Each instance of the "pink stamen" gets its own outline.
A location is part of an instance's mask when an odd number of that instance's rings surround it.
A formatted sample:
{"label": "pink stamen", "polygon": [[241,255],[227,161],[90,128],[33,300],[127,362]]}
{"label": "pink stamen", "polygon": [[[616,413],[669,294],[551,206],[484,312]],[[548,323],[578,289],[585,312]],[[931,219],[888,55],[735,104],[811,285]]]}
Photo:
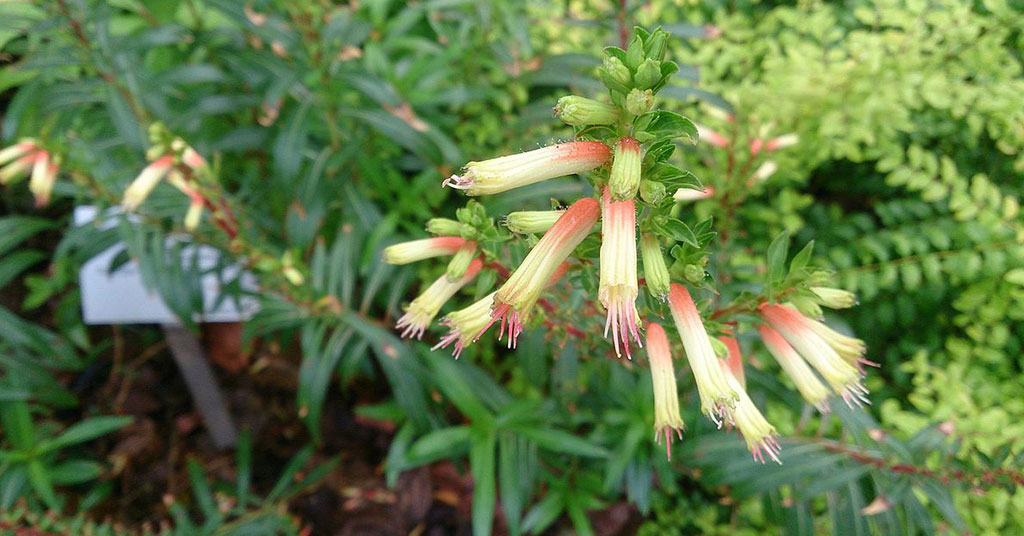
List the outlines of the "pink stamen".
{"label": "pink stamen", "polygon": [[496,322],[500,321],[500,329],[498,339],[499,340],[506,336],[506,325],[508,334],[507,345],[508,349],[516,349],[518,337],[523,329],[518,312],[513,309],[510,304],[499,303],[492,309],[491,318],[481,331],[477,333],[473,340],[476,341]]}
{"label": "pink stamen", "polygon": [[454,174],[442,181],[442,188],[446,187],[450,187],[454,189],[464,190],[470,188],[473,183],[473,179],[468,179]]}

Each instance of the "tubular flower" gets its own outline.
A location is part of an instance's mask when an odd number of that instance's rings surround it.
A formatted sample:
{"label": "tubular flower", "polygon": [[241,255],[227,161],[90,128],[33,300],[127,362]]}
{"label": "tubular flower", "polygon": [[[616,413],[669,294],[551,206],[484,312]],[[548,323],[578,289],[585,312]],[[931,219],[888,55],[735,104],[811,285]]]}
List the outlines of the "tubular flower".
{"label": "tubular flower", "polygon": [[670,310],[683,343],[687,358],[694,375],[702,405],[702,411],[720,428],[723,422],[734,423],[733,415],[738,397],[737,391],[729,385],[721,368],[696,307],[688,291],[681,284],[673,283],[670,290],[669,301]]}
{"label": "tubular flower", "polygon": [[819,336],[809,324],[810,320],[791,307],[784,305],[763,304],[760,308],[761,314],[773,328],[777,330],[822,376],[835,392],[841,395],[848,405],[870,402],[864,397],[868,390],[861,384],[861,374],[856,368],[844,359],[823,339]]}
{"label": "tubular flower", "polygon": [[730,335],[723,335],[718,338],[725,346],[728,350],[728,355],[725,360],[728,369],[739,384],[741,388],[745,388],[746,386],[742,355],[737,340]]}
{"label": "tubular flower", "polygon": [[780,446],[775,438],[776,432],[773,426],[766,420],[745,391],[726,362],[720,362],[723,373],[729,386],[737,392],[738,398],[734,415],[735,424],[746,443],[754,459],[765,464],[765,452],[774,462],[782,464],[778,457]]}
{"label": "tubular flower", "polygon": [[463,238],[456,236],[442,236],[405,242],[392,245],[385,248],[382,255],[385,263],[396,265],[402,265],[430,258],[455,254],[466,242]]}
{"label": "tubular flower", "polygon": [[857,304],[857,299],[855,294],[845,290],[827,287],[810,287],[810,289],[818,299],[818,303],[826,307],[833,309],[843,309],[852,307]]}
{"label": "tubular flower", "polygon": [[36,142],[29,138],[24,138],[18,142],[0,151],[0,184],[7,185],[23,178],[31,169],[34,173],[34,167],[41,156],[48,157],[48,153],[40,148]]}
{"label": "tubular flower", "polygon": [[49,153],[43,150],[38,150],[36,154],[29,184],[29,189],[35,199],[35,203],[38,208],[47,205],[50,200],[52,191],[57,178],[58,166],[56,162]]}
{"label": "tubular flower", "polygon": [[780,136],[766,142],[764,146],[764,151],[774,151],[790,147],[798,143],[799,139],[798,135],[794,133],[784,135]]}
{"label": "tubular flower", "polygon": [[640,186],[643,155],[638,142],[630,137],[624,137],[616,144],[608,185],[613,201],[631,200],[635,197]]}
{"label": "tubular flower", "polygon": [[478,162],[471,162],[466,165],[461,176],[453,175],[443,181],[442,186],[448,186],[466,191],[468,195],[487,195],[499,193],[545,180],[586,171],[602,166],[610,159],[611,149],[601,142],[568,142],[554,145],[531,151]]}
{"label": "tubular flower", "polygon": [[750,178],[750,182],[756,183],[764,181],[771,177],[778,169],[778,164],[773,161],[766,161],[757,168]]}
{"label": "tubular flower", "polygon": [[527,234],[542,233],[550,229],[564,212],[563,210],[551,210],[549,211],[524,211],[512,212],[507,215],[504,221],[507,228],[512,232],[518,234]]}
{"label": "tubular flower", "polygon": [[567,124],[575,126],[596,125],[612,125],[619,119],[619,108],[613,105],[578,96],[573,95],[563,97],[558,100],[554,109],[554,115]]}
{"label": "tubular flower", "polygon": [[769,351],[796,386],[798,390],[806,401],[817,408],[822,413],[829,413],[830,410],[826,401],[829,395],[828,389],[818,378],[803,359],[781,334],[767,325],[759,325],[758,330],[762,339]]}
{"label": "tubular flower", "polygon": [[805,319],[809,328],[823,340],[845,360],[852,365],[858,368],[863,373],[863,365],[878,367],[877,363],[864,359],[864,355],[866,351],[866,346],[863,340],[841,334],[821,322],[811,319]]}
{"label": "tubular flower", "polygon": [[418,297],[411,302],[405,309],[406,313],[399,319],[396,325],[396,329],[403,329],[401,336],[421,338],[423,333],[445,303],[460,289],[472,280],[482,267],[482,260],[474,259],[461,279],[452,282],[444,274],[433,283]]}
{"label": "tubular flower", "polygon": [[717,132],[702,125],[696,125],[699,140],[707,143],[713,146],[723,148],[729,146],[729,141],[723,136]]}
{"label": "tubular flower", "polygon": [[499,341],[508,325],[508,347],[514,348],[523,326],[539,296],[561,264],[590,232],[600,213],[600,205],[594,198],[586,197],[575,202],[542,237],[519,266],[496,293],[490,321],[473,339],[479,338],[493,323],[500,321]]}
{"label": "tubular flower", "polygon": [[460,235],[463,228],[462,224],[458,221],[447,218],[432,218],[426,222],[426,231],[431,234],[438,236],[449,235]]}
{"label": "tubular flower", "polygon": [[657,237],[650,233],[643,233],[641,237],[641,250],[646,286],[651,295],[663,302],[667,299],[670,287],[670,276]]}
{"label": "tubular flower", "polygon": [[161,180],[167,175],[174,165],[174,157],[168,154],[158,158],[148,165],[143,170],[133,181],[125,191],[122,202],[123,209],[130,212],[136,210],[146,199]]}
{"label": "tubular flower", "polygon": [[184,219],[184,226],[187,230],[192,231],[197,227],[201,220],[203,208],[205,204],[205,199],[200,192],[191,186],[179,170],[174,169],[170,171],[167,177],[168,182],[174,186],[180,191],[189,197],[190,203]]}
{"label": "tubular flower", "polygon": [[194,170],[199,170],[205,167],[207,164],[206,160],[190,146],[186,146],[182,151],[181,157],[182,163]]}
{"label": "tubular flower", "polygon": [[458,359],[464,348],[472,343],[475,337],[491,320],[491,308],[493,304],[495,292],[492,293],[463,309],[450,313],[444,317],[440,323],[451,330],[431,349],[446,348],[454,343],[453,356]]}
{"label": "tubular flower", "polygon": [[715,193],[715,188],[708,186],[702,190],[698,190],[687,188],[681,188],[677,189],[673,196],[674,200],[678,202],[691,202],[712,197]]}
{"label": "tubular flower", "polygon": [[600,283],[598,296],[607,313],[604,336],[611,331],[616,354],[620,357],[620,341],[625,350],[627,357],[631,359],[628,340],[630,336],[642,348],[638,327],[640,322],[635,305],[638,291],[635,211],[633,198],[622,201],[611,201],[610,188],[606,188],[602,197],[602,242],[600,252]]}
{"label": "tubular flower", "polygon": [[466,272],[470,264],[476,255],[477,245],[475,241],[466,241],[449,262],[446,272],[446,275],[450,281],[458,281]]}
{"label": "tubular flower", "polygon": [[653,388],[655,408],[655,440],[660,444],[662,436],[664,438],[667,458],[671,459],[671,445],[673,433],[681,440],[684,425],[680,415],[676,379],[669,344],[664,329],[658,324],[650,322],[647,326],[647,352],[650,364]]}

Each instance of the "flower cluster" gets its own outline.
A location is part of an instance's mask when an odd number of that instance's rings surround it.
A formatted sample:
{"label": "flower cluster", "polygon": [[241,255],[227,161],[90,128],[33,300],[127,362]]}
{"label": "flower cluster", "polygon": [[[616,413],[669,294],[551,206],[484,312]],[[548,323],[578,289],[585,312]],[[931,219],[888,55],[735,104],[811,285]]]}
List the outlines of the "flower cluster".
{"label": "flower cluster", "polygon": [[29,176],[29,189],[35,199],[36,206],[41,207],[48,204],[58,175],[60,158],[43,148],[36,140],[29,138],[23,138],[15,144],[0,150],[0,184],[5,185],[13,184]]}
{"label": "flower cluster", "polygon": [[[496,325],[496,337],[512,349],[539,309],[555,313],[559,307],[541,299],[544,292],[571,266],[583,272],[593,265],[593,247],[580,245],[599,230],[598,285],[592,303],[604,313],[604,334],[616,356],[634,357],[634,347],[646,349],[653,391],[655,440],[664,440],[669,457],[673,435],[681,438],[684,426],[680,408],[672,345],[661,321],[670,316],[697,389],[702,412],[717,426],[737,429],[756,461],[779,460],[780,444],[775,430],[746,392],[744,366],[734,327],[706,322],[688,287],[678,282],[681,278],[701,288],[707,257],[704,249],[713,237],[709,222],[692,228],[674,217],[679,203],[712,197],[716,191],[702,186],[693,175],[668,162],[680,138],[695,144],[698,134],[711,145],[727,146],[731,141],[672,112],[652,111],[654,96],[677,67],[663,59],[667,34],[659,30],[649,34],[640,30],[627,49],[609,48],[599,74],[610,92],[610,103],[577,96],[562,97],[554,108],[556,116],[576,129],[576,141],[558,143],[518,154],[467,163],[462,172],[443,180],[442,186],[461,190],[471,197],[495,194],[575,173],[589,180],[595,193],[553,210],[512,212],[503,219],[509,233],[497,232],[481,206],[473,200],[452,219],[434,218],[425,226],[434,237],[391,245],[383,250],[383,259],[392,265],[449,256],[448,269],[411,302],[396,326],[404,337],[421,338],[442,307],[482,270],[492,270],[505,279],[490,290],[478,285],[477,292],[489,292],[467,307],[448,313],[439,323],[449,330],[433,348],[452,348],[455,358]],[[823,286],[818,276],[794,280],[792,293],[778,292],[770,282],[760,297],[731,311],[762,319],[757,326],[768,348],[808,402],[825,413],[832,392],[854,405],[866,401],[862,380],[865,348],[860,340],[840,334],[778,298],[787,296],[805,308],[848,307],[856,301],[851,293]],[[502,242],[540,234],[517,267],[508,270],[499,263]],[[751,156],[794,145],[795,136],[783,136],[750,145]],[[639,301],[640,283],[648,288],[654,302]],[[586,337],[584,321],[565,328]],[[668,245],[673,261],[667,264],[663,250]]]}
{"label": "flower cluster", "polygon": [[129,185],[123,194],[122,207],[125,211],[134,212],[149,196],[161,181],[165,180],[189,198],[190,203],[184,219],[184,224],[187,230],[194,230],[200,222],[206,199],[200,192],[198,178],[209,170],[205,159],[183,140],[177,137],[172,137],[160,123],[154,123],[149,130],[152,146],[147,152],[147,158],[150,162]]}

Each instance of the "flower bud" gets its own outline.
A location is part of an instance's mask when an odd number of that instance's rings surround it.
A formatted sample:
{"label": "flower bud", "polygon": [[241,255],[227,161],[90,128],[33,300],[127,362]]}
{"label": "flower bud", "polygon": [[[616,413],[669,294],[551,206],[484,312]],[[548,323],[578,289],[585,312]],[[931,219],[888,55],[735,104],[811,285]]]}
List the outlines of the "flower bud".
{"label": "flower bud", "polygon": [[641,235],[641,253],[647,290],[654,297],[662,301],[666,300],[670,290],[670,276],[657,237],[649,232]]}
{"label": "flower bud", "polygon": [[622,61],[613,56],[608,56],[603,60],[602,79],[608,84],[610,89],[615,89],[625,94],[632,88],[632,76],[630,71]]}
{"label": "flower bud", "polygon": [[462,225],[459,221],[447,218],[430,218],[426,224],[426,231],[436,236],[457,236],[461,235]]}
{"label": "flower bud", "polygon": [[811,287],[810,290],[817,296],[819,304],[832,309],[843,309],[852,307],[857,304],[857,299],[855,294],[845,290],[827,287]]}
{"label": "flower bud", "polygon": [[573,126],[598,125],[610,125],[619,120],[619,110],[616,106],[583,97],[573,95],[563,97],[558,100],[554,110],[555,115],[562,121]]}
{"label": "flower bud", "polygon": [[612,200],[616,201],[634,198],[639,188],[642,162],[642,153],[637,140],[629,137],[623,137],[615,147],[609,182]]}
{"label": "flower bud", "polygon": [[666,197],[667,193],[665,186],[661,182],[646,180],[642,180],[640,184],[639,192],[642,199],[646,202],[652,204],[657,204]]}
{"label": "flower bud", "polygon": [[669,33],[662,30],[658,30],[651,34],[645,43],[645,49],[647,57],[659,61],[663,59],[666,51]]}
{"label": "flower bud", "polygon": [[661,77],[660,62],[651,59],[647,59],[640,64],[634,76],[635,85],[636,89],[645,90],[653,87],[657,84]]}
{"label": "flower bud", "polygon": [[561,210],[552,210],[550,211],[520,211],[509,213],[506,217],[504,222],[507,228],[512,232],[518,234],[527,234],[544,233],[553,226],[560,216],[565,212]]}
{"label": "flower bud", "polygon": [[686,280],[692,283],[700,283],[705,277],[705,271],[703,267],[695,264],[688,264],[684,266],[684,276]]}
{"label": "flower bud", "polygon": [[653,92],[649,89],[642,90],[634,88],[627,95],[625,101],[625,106],[627,113],[634,116],[644,114],[652,108],[654,99]]}
{"label": "flower bud", "polygon": [[447,267],[446,274],[450,281],[456,281],[464,276],[470,264],[476,255],[476,243],[472,241],[467,241],[456,253],[450,261]]}

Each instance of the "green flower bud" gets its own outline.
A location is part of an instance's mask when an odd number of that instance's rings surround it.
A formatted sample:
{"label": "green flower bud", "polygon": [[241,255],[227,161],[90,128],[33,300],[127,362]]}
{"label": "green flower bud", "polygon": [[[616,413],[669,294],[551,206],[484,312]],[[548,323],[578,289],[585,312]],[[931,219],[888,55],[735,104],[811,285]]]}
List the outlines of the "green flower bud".
{"label": "green flower bud", "polygon": [[711,345],[717,357],[723,359],[727,358],[729,355],[729,350],[725,343],[716,337],[710,338]]}
{"label": "green flower bud", "polygon": [[631,70],[636,70],[644,60],[644,49],[642,40],[639,35],[634,35],[626,50],[625,65]]}
{"label": "green flower bud", "polygon": [[655,86],[661,78],[660,62],[652,59],[647,59],[640,64],[635,73],[634,80],[636,88],[643,90],[651,88]]}
{"label": "green flower bud", "polygon": [[611,81],[616,87],[609,87],[612,89],[618,90],[626,94],[632,86],[632,76],[629,70],[621,60],[613,56],[605,58],[603,62],[603,74],[607,75],[607,79]]}
{"label": "green flower bud", "polygon": [[635,88],[630,91],[625,100],[625,108],[628,113],[635,116],[644,114],[652,108],[654,99],[653,93],[650,89],[644,90],[640,90]]}
{"label": "green flower bud", "polygon": [[554,109],[555,115],[564,122],[574,126],[597,125],[612,125],[619,119],[619,109],[615,106],[579,96],[567,96],[559,99]]}
{"label": "green flower bud", "polygon": [[818,319],[823,319],[823,312],[821,308],[814,299],[803,296],[792,296],[790,299],[790,304],[806,317]]}
{"label": "green flower bud", "polygon": [[657,204],[666,197],[667,193],[666,187],[662,183],[649,180],[641,180],[639,191],[641,198],[646,202],[652,204]]}
{"label": "green flower bud", "polygon": [[514,233],[519,234],[528,234],[543,233],[550,229],[558,219],[565,212],[560,210],[553,210],[549,211],[521,211],[509,213],[506,217],[504,222],[508,229]]}
{"label": "green flower bud", "polygon": [[623,137],[615,147],[609,181],[612,199],[618,201],[634,198],[640,186],[642,157],[642,152],[637,140],[629,137]]}
{"label": "green flower bud", "polygon": [[426,228],[427,232],[437,236],[460,236],[462,228],[462,224],[456,220],[445,218],[432,218],[427,221]]}
{"label": "green flower bud", "polygon": [[669,33],[659,29],[649,37],[645,43],[645,51],[647,57],[658,61],[662,60],[666,51]]}
{"label": "green flower bud", "polygon": [[845,290],[827,287],[811,287],[810,290],[818,297],[818,304],[834,309],[843,309],[852,307],[857,304],[857,299],[855,294]]}
{"label": "green flower bud", "polygon": [[642,233],[641,238],[641,253],[647,290],[654,297],[662,301],[666,300],[670,290],[670,276],[657,238],[652,233]]}
{"label": "green flower bud", "polygon": [[455,282],[461,279],[466,273],[471,263],[476,255],[476,243],[471,241],[465,243],[456,253],[450,261],[447,268],[446,275],[449,281]]}
{"label": "green flower bud", "polygon": [[693,264],[689,264],[684,267],[684,276],[688,282],[696,284],[704,280],[705,274],[705,270],[700,266]]}

